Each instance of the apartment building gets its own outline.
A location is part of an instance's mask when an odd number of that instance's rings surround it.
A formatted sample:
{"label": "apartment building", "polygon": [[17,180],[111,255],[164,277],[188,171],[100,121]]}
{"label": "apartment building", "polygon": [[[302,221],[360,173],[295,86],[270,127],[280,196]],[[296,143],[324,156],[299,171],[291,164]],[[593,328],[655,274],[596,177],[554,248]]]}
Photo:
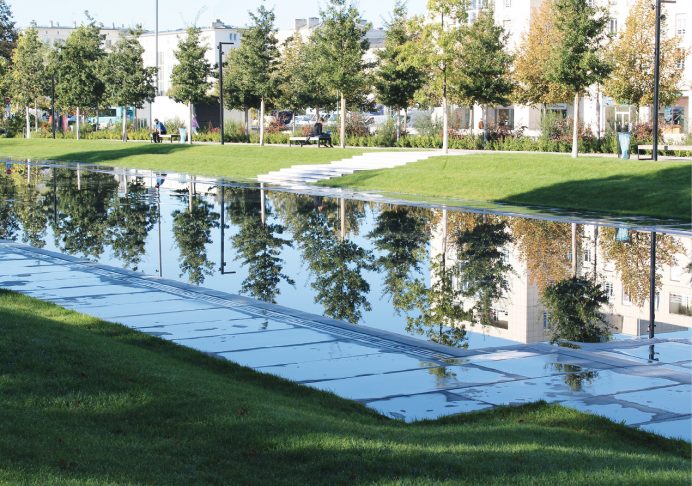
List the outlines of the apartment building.
{"label": "apartment building", "polygon": [[[76,22],[68,26],[62,26],[58,23],[51,21],[48,26],[33,24],[32,27],[37,28],[39,39],[49,47],[53,47],[67,40],[68,36],[78,27]],[[118,41],[121,36],[127,33],[127,29],[123,26],[117,26],[114,24],[109,28],[100,23],[101,34],[105,36],[104,44],[106,48],[109,48]]]}

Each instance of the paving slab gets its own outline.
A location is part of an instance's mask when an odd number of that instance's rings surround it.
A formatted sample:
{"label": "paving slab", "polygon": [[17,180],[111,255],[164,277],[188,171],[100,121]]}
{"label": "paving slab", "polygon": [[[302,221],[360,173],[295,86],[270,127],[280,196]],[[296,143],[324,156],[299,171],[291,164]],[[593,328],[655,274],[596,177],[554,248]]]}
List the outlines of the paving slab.
{"label": "paving slab", "polygon": [[581,349],[561,348],[544,343],[510,346],[472,351],[453,349],[362,326],[357,327],[297,310],[259,302],[246,298],[118,269],[18,244],[0,242],[0,286],[58,304],[67,308],[124,325],[246,366],[362,402],[387,416],[408,421],[427,419],[502,405],[544,400],[559,403],[672,437],[686,427],[688,441],[692,407],[692,341],[684,339],[653,339],[657,361],[649,362],[649,341],[633,340],[585,346]]}
{"label": "paving slab", "polygon": [[692,442],[692,417],[681,418],[681,419],[651,423],[646,424],[639,426],[640,429],[655,433],[666,437],[684,440],[688,442]]}

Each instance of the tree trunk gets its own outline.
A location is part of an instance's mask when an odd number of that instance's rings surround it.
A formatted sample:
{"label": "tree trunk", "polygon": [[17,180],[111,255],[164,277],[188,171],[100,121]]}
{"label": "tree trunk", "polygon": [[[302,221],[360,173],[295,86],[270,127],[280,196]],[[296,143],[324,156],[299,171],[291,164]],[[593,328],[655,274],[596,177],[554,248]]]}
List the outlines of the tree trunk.
{"label": "tree trunk", "polygon": [[407,133],[408,131],[408,110],[406,107],[404,110],[404,118],[403,123],[404,133]]}
{"label": "tree trunk", "polygon": [[396,116],[396,139],[397,143],[398,143],[401,137],[401,128],[400,109],[397,109]]}
{"label": "tree trunk", "polygon": [[578,114],[579,108],[579,93],[575,93],[574,104],[573,129],[572,155],[573,159],[578,157],[578,132],[579,112]]}
{"label": "tree trunk", "polygon": [[192,127],[193,109],[193,105],[190,101],[189,105],[188,122],[188,144],[192,145]]}
{"label": "tree trunk", "polygon": [[26,129],[25,138],[30,139],[31,137],[30,117],[29,110],[29,106],[28,103],[25,107]]}
{"label": "tree trunk", "polygon": [[484,145],[487,144],[488,140],[488,123],[487,114],[488,110],[487,105],[482,105],[481,108],[483,124],[483,131]]}
{"label": "tree trunk", "polygon": [[596,100],[597,120],[597,137],[599,141],[601,138],[602,127],[601,126],[601,95],[600,88],[601,87],[597,86]]}
{"label": "tree trunk", "polygon": [[443,132],[442,136],[443,142],[443,147],[442,147],[444,154],[448,154],[449,148],[449,133],[448,126],[449,128],[448,111],[448,101],[446,96],[444,96],[442,101],[443,121]]}
{"label": "tree trunk", "polygon": [[249,131],[249,108],[245,105],[244,110],[245,135],[248,141],[249,141],[250,132]]}
{"label": "tree trunk", "polygon": [[261,97],[260,106],[260,110],[259,133],[259,145],[262,147],[265,143],[264,137],[265,139],[265,129],[264,125],[265,119],[265,99]]}
{"label": "tree trunk", "polygon": [[80,140],[80,108],[78,107],[76,111],[76,139],[79,140]]}
{"label": "tree trunk", "polygon": [[126,107],[122,107],[122,130],[121,137],[123,142],[127,142],[128,137],[127,136],[127,126],[126,111]]}
{"label": "tree trunk", "polygon": [[341,96],[341,117],[340,140],[340,147],[345,149],[346,145],[346,99],[344,94],[342,91]]}
{"label": "tree trunk", "polygon": [[36,100],[34,103],[35,114],[34,125],[34,131],[37,132],[38,132],[38,104]]}

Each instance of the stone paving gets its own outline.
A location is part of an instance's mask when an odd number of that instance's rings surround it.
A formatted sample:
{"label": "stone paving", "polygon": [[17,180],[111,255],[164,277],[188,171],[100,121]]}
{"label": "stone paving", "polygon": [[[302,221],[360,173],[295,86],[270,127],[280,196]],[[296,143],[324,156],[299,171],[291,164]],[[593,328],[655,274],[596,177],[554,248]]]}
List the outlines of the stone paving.
{"label": "stone paving", "polygon": [[242,297],[147,276],[9,242],[0,242],[0,286],[71,309],[113,322],[269,373],[361,402],[387,416],[411,421],[490,408],[497,405],[514,404],[543,400],[606,416],[616,421],[667,436],[692,441],[692,340],[686,338],[618,341],[572,349],[539,344],[477,350],[452,349],[400,335],[346,323]]}

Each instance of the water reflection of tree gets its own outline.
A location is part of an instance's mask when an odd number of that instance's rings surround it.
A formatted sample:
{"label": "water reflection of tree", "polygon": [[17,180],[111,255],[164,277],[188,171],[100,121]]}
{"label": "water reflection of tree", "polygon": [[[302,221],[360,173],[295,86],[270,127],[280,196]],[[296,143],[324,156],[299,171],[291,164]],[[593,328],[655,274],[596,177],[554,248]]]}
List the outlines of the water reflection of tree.
{"label": "water reflection of tree", "polygon": [[138,177],[135,181],[127,182],[127,190],[124,197],[117,197],[113,208],[108,219],[109,228],[108,235],[115,256],[124,262],[127,267],[136,271],[145,252],[146,239],[158,220],[157,205],[148,201],[148,191],[142,179]]}
{"label": "water reflection of tree", "polygon": [[[17,179],[17,184],[18,192],[16,202],[16,214],[22,228],[22,242],[27,243],[36,248],[43,248],[46,244],[45,238],[47,231],[49,209],[47,199],[36,189],[35,182],[38,176],[38,171],[33,168],[26,168]],[[27,170],[32,170],[33,181],[29,182],[25,176]]]}
{"label": "water reflection of tree", "polygon": [[175,242],[179,249],[181,257],[181,276],[187,275],[189,282],[195,285],[201,285],[207,276],[213,274],[213,263],[207,257],[206,245],[211,243],[211,229],[219,227],[219,214],[214,212],[212,204],[197,196],[191,196],[187,209],[173,211],[173,233]]}
{"label": "water reflection of tree", "polygon": [[[511,231],[521,256],[526,263],[530,282],[536,285],[541,293],[550,283],[568,279],[571,275],[571,264],[570,257],[572,234],[571,224],[520,218],[513,218],[510,223]],[[583,231],[580,225],[577,235],[578,248],[579,247]]]}
{"label": "water reflection of tree", "polygon": [[406,304],[406,294],[414,281],[413,273],[419,272],[426,255],[426,247],[430,237],[429,228],[431,216],[430,210],[403,206],[392,206],[382,210],[377,216],[375,228],[368,234],[368,238],[372,238],[374,246],[383,254],[376,260],[377,269],[385,273],[384,284],[384,293],[390,296],[395,310],[402,310]]}
{"label": "water reflection of tree", "polygon": [[[315,291],[315,301],[323,306],[325,315],[355,324],[361,320],[363,311],[372,309],[366,297],[370,290],[370,286],[363,276],[363,271],[373,269],[373,257],[371,252],[341,236],[341,224],[339,216],[339,201],[334,199],[299,195],[281,195],[277,198],[279,210],[286,224],[290,229],[303,254],[304,259],[313,275],[311,286]],[[356,205],[356,210],[351,212],[351,203],[347,203],[345,232],[357,233],[362,205]]]}
{"label": "water reflection of tree", "polygon": [[0,174],[0,239],[15,240],[19,229],[19,225],[15,211],[14,202],[16,195],[16,187],[15,182],[11,176],[4,174]]}
{"label": "water reflection of tree", "polygon": [[591,384],[598,376],[598,372],[594,370],[582,371],[582,367],[574,365],[559,363],[553,363],[552,366],[558,372],[565,373],[564,378],[564,382],[569,386],[572,391],[578,392],[582,391],[585,384]]}
{"label": "water reflection of tree", "polygon": [[279,285],[283,279],[290,285],[294,285],[293,279],[283,272],[284,261],[280,256],[285,246],[292,246],[291,241],[281,238],[286,228],[282,225],[268,222],[273,213],[266,206],[262,215],[261,192],[256,190],[228,188],[222,188],[225,192],[224,196],[229,202],[227,209],[227,213],[233,224],[237,225],[239,229],[232,239],[233,244],[238,254],[236,258],[247,268],[247,276],[242,285],[241,292],[263,301],[275,303],[280,292]]}
{"label": "water reflection of tree", "polygon": [[[616,237],[617,228],[602,228],[599,240],[605,259],[613,261],[616,269],[621,277],[624,290],[635,305],[642,306],[649,297],[650,288],[651,240],[651,234],[647,232],[630,232],[627,241],[619,241]],[[663,266],[676,264],[675,254],[685,251],[683,246],[669,235],[658,234],[656,244],[656,288],[660,289],[662,284],[661,275]]]}
{"label": "water reflection of tree", "polygon": [[453,284],[458,271],[458,266],[449,266],[444,252],[431,262],[431,283],[429,287],[420,279],[415,280],[406,294],[405,310],[416,311],[417,315],[407,315],[407,332],[426,336],[430,340],[436,343],[454,347],[468,347],[466,329],[462,322],[470,319],[471,313],[463,308],[461,291]]}
{"label": "water reflection of tree", "polygon": [[81,191],[77,187],[77,171],[66,169],[57,170],[57,188],[54,196],[57,196],[57,220],[51,222],[55,239],[56,245],[68,254],[81,254],[87,257],[98,258],[103,252],[108,236],[109,222],[108,213],[117,191],[118,183],[112,175],[94,172],[85,172],[81,174]]}
{"label": "water reflection of tree", "polygon": [[498,301],[503,298],[509,288],[508,274],[512,269],[505,256],[505,248],[512,240],[507,223],[503,218],[482,215],[473,217],[471,222],[454,228],[452,234],[453,241],[458,261],[458,277],[462,285],[462,296],[473,299],[473,320],[483,325],[491,324],[493,320],[493,308]]}

